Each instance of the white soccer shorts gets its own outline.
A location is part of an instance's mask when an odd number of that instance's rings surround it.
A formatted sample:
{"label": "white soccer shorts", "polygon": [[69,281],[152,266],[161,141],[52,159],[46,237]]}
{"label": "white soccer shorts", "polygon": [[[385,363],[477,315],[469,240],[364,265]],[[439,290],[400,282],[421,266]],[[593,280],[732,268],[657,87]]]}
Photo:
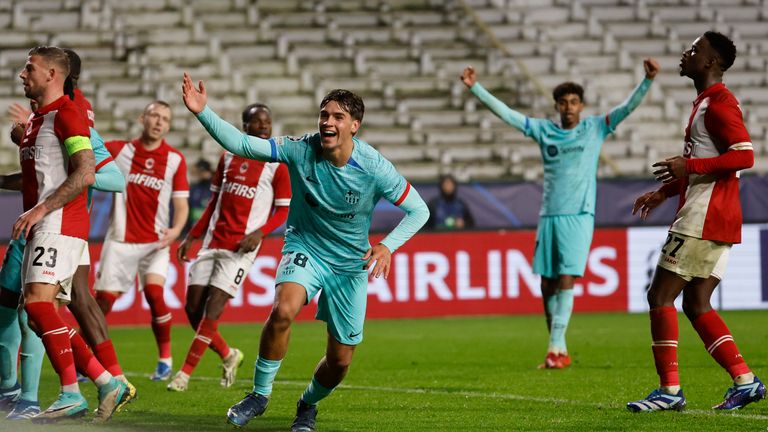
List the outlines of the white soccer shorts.
{"label": "white soccer shorts", "polygon": [[22,273],[23,285],[30,283],[43,283],[55,285],[59,283],[62,294],[69,295],[71,288],[72,278],[82,258],[83,253],[87,248],[87,242],[82,239],[56,233],[36,232],[25,248],[22,266]]}
{"label": "white soccer shorts", "polygon": [[240,253],[222,249],[201,249],[196,259],[189,269],[188,285],[213,286],[227,293],[230,297],[234,297],[250,270],[261,245],[253,251],[248,253]]}
{"label": "white soccer shorts", "polygon": [[166,278],[170,259],[170,248],[167,247],[157,250],[158,242],[148,243],[127,243],[107,239],[104,244],[101,255],[100,265],[94,288],[97,291],[108,291],[125,293],[132,289],[137,276],[139,280],[139,290],[143,289],[144,278],[148,274],[156,274]]}
{"label": "white soccer shorts", "polygon": [[701,239],[677,233],[670,232],[660,254],[658,264],[661,267],[675,273],[687,281],[697,278],[706,278],[714,276],[722,280],[727,264],[731,244]]}
{"label": "white soccer shorts", "polygon": [[[59,304],[64,305],[71,303],[71,289],[66,292],[61,291],[57,294],[56,298],[59,302]],[[82,266],[86,266],[90,265],[90,257],[89,248],[87,245],[84,249],[79,262],[78,267]]]}

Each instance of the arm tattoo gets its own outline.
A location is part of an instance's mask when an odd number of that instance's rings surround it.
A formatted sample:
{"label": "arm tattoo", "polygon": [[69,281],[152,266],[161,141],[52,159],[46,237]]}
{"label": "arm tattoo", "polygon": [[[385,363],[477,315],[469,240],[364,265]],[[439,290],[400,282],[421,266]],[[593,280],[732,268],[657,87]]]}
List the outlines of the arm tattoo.
{"label": "arm tattoo", "polygon": [[70,162],[75,169],[67,178],[44,202],[48,213],[61,208],[76,197],[87,187],[94,183],[95,179],[95,160],[92,150],[82,150],[70,156]]}

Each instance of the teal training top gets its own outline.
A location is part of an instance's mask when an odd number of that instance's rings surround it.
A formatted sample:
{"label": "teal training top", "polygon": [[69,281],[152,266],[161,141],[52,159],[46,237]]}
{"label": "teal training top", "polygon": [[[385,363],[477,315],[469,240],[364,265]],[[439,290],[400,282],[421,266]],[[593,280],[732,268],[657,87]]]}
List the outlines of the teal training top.
{"label": "teal training top", "polygon": [[469,89],[476,97],[501,119],[533,139],[539,144],[544,167],[543,198],[540,215],[545,216],[557,215],[594,214],[596,194],[596,176],[600,151],[605,139],[640,103],[650,87],[652,80],[645,78],[634,90],[628,99],[605,115],[591,116],[581,120],[575,128],[563,129],[557,124],[547,119],[530,118],[510,108],[491,94],[477,82]]}
{"label": "teal training top", "polygon": [[388,160],[366,142],[353,137],[354,147],[347,165],[338,168],[323,158],[319,133],[309,134],[302,137],[277,137],[266,140],[245,134],[219,117],[207,106],[197,117],[214,139],[230,152],[248,158],[265,161],[285,163],[289,170],[293,197],[291,201],[285,237],[284,251],[290,251],[292,245],[304,247],[316,257],[325,261],[337,272],[345,274],[362,273],[365,262],[361,259],[371,246],[368,238],[373,209],[382,197],[403,209],[407,216],[382,242],[392,253],[419,230],[428,218],[429,213],[426,205],[417,192]]}

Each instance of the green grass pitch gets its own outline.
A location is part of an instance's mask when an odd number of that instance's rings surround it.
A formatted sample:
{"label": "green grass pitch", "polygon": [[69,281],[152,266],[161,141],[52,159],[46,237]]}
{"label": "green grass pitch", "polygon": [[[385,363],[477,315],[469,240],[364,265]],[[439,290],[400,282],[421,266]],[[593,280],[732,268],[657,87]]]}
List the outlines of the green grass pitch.
{"label": "green grass pitch", "polygon": [[[633,430],[766,430],[768,426],[768,400],[734,413],[713,412],[709,407],[719,402],[731,379],[710,357],[681,313],[679,362],[689,408],[684,413],[631,414],[624,407],[625,403],[645,396],[657,383],[650,347],[649,324],[646,314],[574,314],[568,333],[569,348],[575,362],[569,370],[536,370],[544,357],[547,341],[543,316],[488,317],[368,321],[364,341],[359,347],[349,374],[341,387],[319,405],[318,431],[390,431]],[[106,426],[87,426],[86,430],[132,431],[182,431],[231,430],[225,422],[225,411],[249,390],[261,325],[221,325],[222,333],[232,346],[242,348],[247,356],[236,385],[229,389],[219,388],[218,358],[210,350],[201,361],[186,393],[168,393],[165,382],[155,383],[146,378],[154,367],[156,352],[150,328],[117,328],[110,330],[124,368],[141,395]],[[278,375],[269,409],[245,428],[254,431],[289,431],[297,401],[325,347],[325,327],[320,322],[301,322],[294,325],[289,352]],[[768,378],[768,314],[764,311],[723,313],[744,356],[757,374]],[[0,420],[0,430],[83,431],[82,421],[43,427]],[[180,366],[193,334],[189,328],[178,326],[173,329],[174,371]],[[57,380],[46,359],[41,386],[41,405],[50,404],[58,391]],[[95,386],[80,384],[93,409],[97,407]]]}

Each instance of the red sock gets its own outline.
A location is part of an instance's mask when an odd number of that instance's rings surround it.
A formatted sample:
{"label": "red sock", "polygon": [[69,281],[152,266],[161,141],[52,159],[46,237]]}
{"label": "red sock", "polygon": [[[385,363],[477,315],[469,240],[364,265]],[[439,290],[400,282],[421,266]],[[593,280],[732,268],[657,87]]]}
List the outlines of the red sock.
{"label": "red sock", "polygon": [[110,292],[104,291],[96,291],[96,297],[97,303],[105,316],[111,311],[114,304],[118,298],[117,295]]}
{"label": "red sock", "polygon": [[652,346],[656,369],[659,376],[661,386],[676,386],[680,384],[678,369],[677,350],[679,334],[678,329],[677,312],[674,306],[664,306],[650,310],[651,332],[653,341]]}
{"label": "red sock", "polygon": [[111,375],[116,376],[123,375],[123,372],[117,358],[117,356],[111,339],[107,339],[96,346],[93,349],[94,354],[101,364],[109,371]]}
{"label": "red sock", "polygon": [[54,369],[60,378],[60,382],[62,386],[77,385],[77,376],[67,327],[54,306],[52,302],[34,302],[25,304],[25,308],[30,320],[37,326],[50,361]]}
{"label": "red sock", "polygon": [[80,334],[73,329],[69,327],[69,335],[75,363],[76,369],[93,381],[103,374],[106,370],[98,360],[94,356]]}
{"label": "red sock", "polygon": [[206,318],[203,318],[197,330],[196,334],[190,347],[181,371],[188,375],[192,374],[200,359],[210,344],[213,338],[218,332],[218,320],[210,320]]}
{"label": "red sock", "polygon": [[209,346],[210,349],[219,355],[222,360],[230,354],[230,347],[217,330],[215,334],[211,339],[211,342]]}
{"label": "red sock", "polygon": [[172,316],[164,301],[163,286],[156,284],[147,284],[144,288],[144,293],[151,310],[152,318],[152,328],[158,348],[160,359],[171,358],[171,320]]}
{"label": "red sock", "polygon": [[710,311],[698,316],[692,323],[694,328],[701,338],[704,343],[705,347],[712,357],[735,379],[736,377],[751,372],[739,351],[727,326],[719,316],[715,310]]}

